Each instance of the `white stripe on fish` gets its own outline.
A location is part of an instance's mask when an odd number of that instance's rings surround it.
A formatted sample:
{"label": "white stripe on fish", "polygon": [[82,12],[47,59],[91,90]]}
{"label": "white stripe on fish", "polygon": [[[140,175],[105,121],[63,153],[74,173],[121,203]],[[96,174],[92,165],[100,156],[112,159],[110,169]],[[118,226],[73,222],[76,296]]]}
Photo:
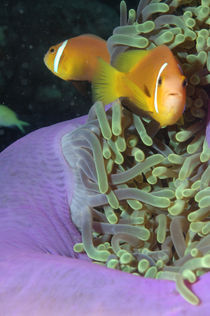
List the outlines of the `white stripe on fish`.
{"label": "white stripe on fish", "polygon": [[60,59],[67,44],[68,40],[65,40],[59,48],[55,57],[54,62],[54,72],[56,72],[57,73],[60,60]]}
{"label": "white stripe on fish", "polygon": [[159,113],[158,108],[157,99],[158,83],[158,82],[163,71],[168,64],[169,63],[164,63],[161,67],[158,74],[156,82],[155,90],[154,99],[154,103],[156,112]]}

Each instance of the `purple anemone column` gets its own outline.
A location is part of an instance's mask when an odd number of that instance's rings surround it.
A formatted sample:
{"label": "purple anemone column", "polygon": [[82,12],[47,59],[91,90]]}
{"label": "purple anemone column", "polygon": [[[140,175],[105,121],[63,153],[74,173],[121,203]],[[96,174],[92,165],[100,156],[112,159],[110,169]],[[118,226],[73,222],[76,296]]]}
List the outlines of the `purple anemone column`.
{"label": "purple anemone column", "polygon": [[64,159],[61,149],[61,136],[85,122],[86,116],[81,118],[40,129],[24,137],[13,144],[0,154],[0,296],[0,315],[89,315],[192,315],[207,315],[210,307],[210,298],[209,294],[210,274],[203,275],[197,283],[192,286],[194,293],[200,297],[202,303],[198,306],[191,306],[177,293],[174,282],[146,279],[122,272],[105,268],[93,263],[84,255],[79,256],[73,252],[73,244],[80,241],[80,234],[71,222],[68,203],[71,199],[74,184],[71,170]]}

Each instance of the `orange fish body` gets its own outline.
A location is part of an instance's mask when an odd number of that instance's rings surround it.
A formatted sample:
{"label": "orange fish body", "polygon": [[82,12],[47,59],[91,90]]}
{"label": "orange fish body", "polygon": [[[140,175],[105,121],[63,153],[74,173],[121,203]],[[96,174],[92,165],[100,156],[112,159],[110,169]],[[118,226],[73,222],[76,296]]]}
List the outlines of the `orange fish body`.
{"label": "orange fish body", "polygon": [[95,99],[100,100],[105,104],[112,102],[116,99],[122,97],[128,98],[132,104],[132,111],[138,114],[139,110],[145,111],[154,119],[159,122],[160,126],[172,125],[180,118],[184,110],[186,97],[186,81],[177,62],[170,49],[163,45],[151,50],[141,51],[143,50],[130,50],[120,55],[116,61],[115,68],[107,64],[99,59],[99,67],[93,81],[93,94]]}
{"label": "orange fish body", "polygon": [[106,45],[106,41],[97,36],[89,34],[85,34],[67,40],[54,46],[50,47],[44,58],[44,61],[49,70],[50,70],[57,76],[65,80],[92,81],[93,77],[95,74],[98,62],[98,56],[108,63],[110,62],[110,57]]}

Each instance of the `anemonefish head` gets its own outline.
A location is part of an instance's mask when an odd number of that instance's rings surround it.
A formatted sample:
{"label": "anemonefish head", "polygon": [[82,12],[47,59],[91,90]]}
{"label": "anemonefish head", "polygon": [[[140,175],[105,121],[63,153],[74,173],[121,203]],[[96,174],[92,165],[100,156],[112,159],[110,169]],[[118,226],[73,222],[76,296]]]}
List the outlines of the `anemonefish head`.
{"label": "anemonefish head", "polygon": [[154,118],[158,120],[161,125],[171,125],[175,123],[181,116],[183,112],[185,107],[186,95],[186,89],[187,81],[177,61],[170,51],[167,59],[160,64],[155,78],[154,95],[153,93],[154,101]]}
{"label": "anemonefish head", "polygon": [[58,44],[51,47],[50,47],[48,51],[44,57],[44,62],[48,69],[54,73],[57,76],[65,80],[68,80],[69,78],[71,64],[65,62],[65,49],[68,43],[68,40],[66,40],[61,43]]}

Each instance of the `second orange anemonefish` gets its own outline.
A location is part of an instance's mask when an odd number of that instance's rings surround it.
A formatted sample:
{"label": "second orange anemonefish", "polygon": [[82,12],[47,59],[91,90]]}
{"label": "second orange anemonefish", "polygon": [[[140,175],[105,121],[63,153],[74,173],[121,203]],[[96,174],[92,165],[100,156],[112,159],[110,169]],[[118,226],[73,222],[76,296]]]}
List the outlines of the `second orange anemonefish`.
{"label": "second orange anemonefish", "polygon": [[172,125],[178,121],[181,117],[185,107],[186,95],[186,80],[176,59],[170,49],[167,46],[163,45],[150,50],[129,50],[123,53],[118,56],[113,67],[101,59],[99,59],[99,67],[98,67],[92,83],[94,100],[101,100],[104,104],[108,104],[119,98],[126,98],[129,102],[128,108],[134,113],[139,114],[141,109],[147,113],[162,126]]}

